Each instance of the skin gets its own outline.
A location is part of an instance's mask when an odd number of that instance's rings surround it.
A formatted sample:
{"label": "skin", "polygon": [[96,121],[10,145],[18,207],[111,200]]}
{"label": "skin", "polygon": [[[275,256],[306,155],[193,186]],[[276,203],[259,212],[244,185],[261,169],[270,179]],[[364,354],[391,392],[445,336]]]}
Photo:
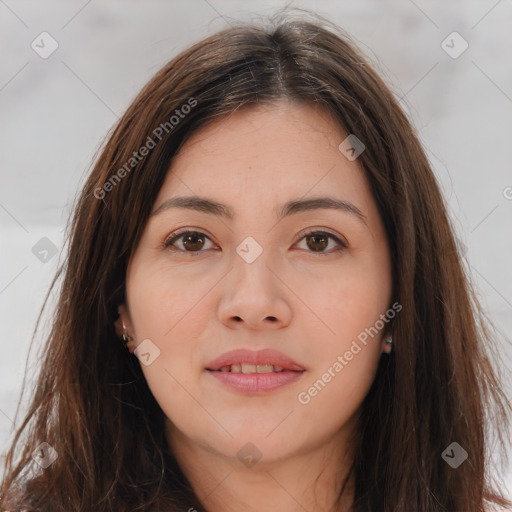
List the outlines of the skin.
{"label": "skin", "polygon": [[[298,394],[308,390],[349,348],[358,335],[376,322],[391,305],[391,263],[386,233],[359,161],[349,161],[337,147],[347,136],[327,113],[316,107],[282,101],[274,104],[241,109],[195,133],[175,158],[155,202],[153,212],[169,197],[197,195],[227,204],[235,211],[233,220],[191,210],[172,208],[151,217],[129,264],[126,279],[127,302],[120,307],[119,334],[125,331],[135,339],[127,344],[131,352],[145,339],[150,339],[161,353],[148,367],[140,363],[149,387],[167,417],[167,439],[193,488],[209,511],[261,510],[310,511],[336,510],[333,504],[352,459],[353,437],[359,408],[372,383],[382,352],[389,350],[384,341],[386,327],[367,342],[308,404],[299,403]],[[306,368],[299,381],[260,396],[247,396],[220,383],[204,368],[218,356],[235,348],[275,348]],[[366,216],[365,223],[351,213],[330,209],[309,210],[276,221],[276,209],[288,200],[327,196],[351,202]],[[174,243],[175,252],[161,244],[177,228],[189,228],[207,235],[185,245],[183,236]],[[334,239],[314,242],[300,234],[306,228],[327,231],[349,244],[342,252],[332,252],[339,246]],[[250,235],[264,250],[250,265],[235,250]],[[256,464],[247,468],[236,453],[250,441],[262,455]],[[339,510],[347,510],[352,500],[352,484],[350,480]]]}

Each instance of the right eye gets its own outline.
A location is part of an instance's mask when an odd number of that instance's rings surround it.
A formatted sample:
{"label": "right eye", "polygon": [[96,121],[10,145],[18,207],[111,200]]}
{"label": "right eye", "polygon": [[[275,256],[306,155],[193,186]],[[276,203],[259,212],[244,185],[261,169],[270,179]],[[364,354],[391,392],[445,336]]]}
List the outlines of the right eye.
{"label": "right eye", "polygon": [[[188,252],[193,254],[195,253],[206,252],[201,250],[204,246],[205,240],[209,240],[212,243],[209,237],[203,233],[198,231],[184,230],[171,233],[163,243],[164,248],[174,251]],[[178,242],[181,247],[174,246]]]}

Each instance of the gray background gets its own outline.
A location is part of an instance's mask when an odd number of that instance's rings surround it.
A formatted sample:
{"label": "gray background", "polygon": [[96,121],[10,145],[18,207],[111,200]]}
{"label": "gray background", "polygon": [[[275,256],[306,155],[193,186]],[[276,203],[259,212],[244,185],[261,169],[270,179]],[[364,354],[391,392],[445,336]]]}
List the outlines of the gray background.
{"label": "gray background", "polygon": [[[0,1],[0,59],[1,149],[0,228],[2,233],[0,279],[0,452],[4,451],[15,424],[15,413],[35,322],[63,249],[63,234],[72,205],[104,136],[147,80],[168,60],[192,43],[236,20],[247,20],[270,14],[286,3],[213,0],[163,1]],[[509,340],[512,329],[512,299],[511,258],[512,174],[510,168],[512,148],[512,1],[444,2],[427,1],[326,1],[296,1],[290,5],[314,10],[347,30],[399,98],[419,133],[445,195],[460,242],[466,249],[467,268],[477,287],[478,296],[503,337]],[[444,50],[441,43],[455,30],[469,43],[468,49],[454,60]],[[45,30],[58,42],[58,49],[45,60],[30,47]],[[28,385],[35,374],[44,332],[48,330],[48,315],[44,316],[43,333],[37,336],[27,367]],[[503,339],[494,357],[507,368],[512,364],[512,345]],[[503,487],[512,496],[512,472],[509,468]],[[507,381],[508,398],[512,397],[512,385]],[[458,52],[460,43],[447,41]]]}

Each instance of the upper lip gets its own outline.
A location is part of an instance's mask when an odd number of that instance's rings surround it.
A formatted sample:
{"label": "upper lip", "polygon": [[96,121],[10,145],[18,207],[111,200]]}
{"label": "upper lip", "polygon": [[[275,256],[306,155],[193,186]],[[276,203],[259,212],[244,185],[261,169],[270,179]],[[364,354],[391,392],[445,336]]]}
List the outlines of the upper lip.
{"label": "upper lip", "polygon": [[279,366],[286,370],[299,371],[303,371],[306,369],[290,358],[277,350],[271,349],[264,349],[256,351],[245,349],[237,349],[225,353],[209,363],[206,370],[218,370],[223,367],[243,363],[257,365],[266,365]]}

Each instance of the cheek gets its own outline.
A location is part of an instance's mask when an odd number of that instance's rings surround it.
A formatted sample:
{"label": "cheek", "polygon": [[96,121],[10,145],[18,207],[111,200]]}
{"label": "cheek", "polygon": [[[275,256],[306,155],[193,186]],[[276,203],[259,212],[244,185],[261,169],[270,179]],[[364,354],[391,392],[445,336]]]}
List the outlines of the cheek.
{"label": "cheek", "polygon": [[127,277],[127,291],[130,309],[137,339],[148,337],[158,339],[175,337],[175,333],[189,328],[188,339],[194,339],[193,330],[198,325],[197,321],[201,310],[201,303],[214,283],[213,276],[209,279],[208,275],[194,276],[186,269],[173,268],[165,263],[159,263],[141,266],[136,259]]}
{"label": "cheek", "polygon": [[200,371],[199,357],[201,353],[195,340],[200,340],[205,327],[204,299],[212,285],[209,279],[194,279],[185,272],[180,272],[161,264],[142,264],[142,259],[135,259],[127,275],[127,295],[135,339],[139,342],[148,339],[158,348],[159,355],[147,366],[140,362],[142,371],[154,397],[169,418],[174,421],[174,411],[179,411],[182,418],[187,416],[186,412],[194,409],[194,404],[186,391],[195,388]]}
{"label": "cheek", "polygon": [[326,433],[333,433],[343,426],[349,424],[350,419],[356,415],[373,382],[379,359],[366,348],[360,347],[352,353],[352,359],[348,360],[344,352],[323,368],[300,388],[296,398],[299,415],[303,417],[305,422],[310,417],[315,417],[314,426],[322,425]]}
{"label": "cheek", "polygon": [[[374,326],[382,314],[386,313],[391,297],[391,281],[385,268],[375,265],[367,265],[354,261],[341,268],[339,272],[330,274],[329,279],[319,286],[319,282],[311,283],[306,279],[302,281],[302,289],[297,293],[306,298],[305,302],[317,318],[321,320],[322,344],[325,350],[332,355],[332,351],[339,351],[348,345],[362,333]],[[372,338],[380,338],[373,332]]]}
{"label": "cheek", "polygon": [[[349,262],[322,287],[305,286],[301,293],[307,298],[307,304],[321,322],[312,321],[318,330],[312,328],[309,332],[309,338],[316,341],[308,347],[311,360],[316,362],[310,376],[301,389],[304,394],[301,403],[305,405],[314,402],[313,408],[320,413],[331,414],[334,409],[342,416],[354,412],[363,400],[373,381],[381,355],[382,322],[381,315],[385,314],[389,304],[391,289],[391,280],[386,270],[385,264],[378,265],[374,262],[353,260]],[[306,287],[311,291],[306,294]],[[336,405],[344,404],[343,408]]]}
{"label": "cheek", "polygon": [[[199,339],[204,326],[193,318],[201,313],[192,309],[186,297],[172,295],[166,288],[163,281],[156,281],[153,287],[148,285],[152,282],[148,280],[132,300],[130,307],[133,309],[132,317],[138,341],[149,338],[160,353],[149,365],[144,365],[141,357],[139,364],[152,394],[166,416],[174,423],[185,429],[194,421],[200,411],[187,390],[197,395],[196,390],[198,378],[198,363],[194,359],[198,357],[199,351],[194,340]],[[191,301],[192,305],[198,301]]]}
{"label": "cheek", "polygon": [[315,342],[310,349],[310,357],[315,363],[308,377],[301,385],[296,397],[299,409],[303,414],[315,416],[315,424],[323,424],[326,430],[334,432],[340,425],[344,425],[357,411],[369,390],[374,379],[381,355],[381,333],[370,329],[386,309],[386,300],[373,294],[371,286],[362,286],[361,281],[356,279],[354,283],[348,280],[342,284],[332,282],[328,305],[318,297],[312,297],[313,302],[318,299],[318,312],[324,303],[322,311],[319,315],[329,327],[328,336],[310,335]]}

